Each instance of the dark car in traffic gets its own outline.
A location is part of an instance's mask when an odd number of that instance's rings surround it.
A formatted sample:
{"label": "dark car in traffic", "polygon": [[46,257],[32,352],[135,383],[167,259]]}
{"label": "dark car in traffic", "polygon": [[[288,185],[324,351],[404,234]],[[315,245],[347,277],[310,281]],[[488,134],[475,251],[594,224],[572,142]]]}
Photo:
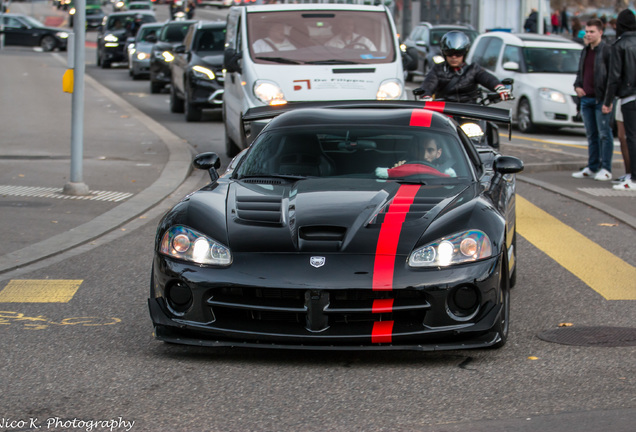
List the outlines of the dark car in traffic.
{"label": "dark car in traffic", "polygon": [[189,27],[198,21],[192,20],[167,21],[159,32],[157,41],[151,50],[150,65],[150,87],[151,93],[158,93],[167,85],[171,83],[171,75],[170,64],[174,59],[174,55],[173,51],[175,47],[182,44]]}
{"label": "dark car in traffic", "polygon": [[200,121],[202,117],[202,109],[221,108],[223,100],[223,84],[224,80],[223,63],[226,24],[222,21],[216,22],[198,22],[190,27],[181,45],[174,47],[174,60],[170,63],[171,75],[171,90],[170,103],[171,111],[177,113],[185,112],[186,121]]}
{"label": "dark car in traffic", "polygon": [[157,22],[157,20],[153,12],[136,11],[137,12],[116,12],[104,17],[102,25],[98,28],[96,58],[97,65],[103,68],[109,68],[113,62],[128,62],[127,43],[127,37],[136,35],[136,29],[145,23]]}
{"label": "dark car in traffic", "polygon": [[52,51],[56,49],[63,51],[67,49],[68,39],[71,31],[62,28],[52,27],[48,27],[39,21],[27,15],[14,13],[0,13],[0,20],[4,27],[4,44],[8,46],[37,46],[41,47],[43,51]]}
{"label": "dark car in traffic", "polygon": [[413,47],[417,53],[418,63],[416,68],[408,72],[406,77],[407,81],[412,80],[413,76],[425,76],[433,65],[442,61],[440,46],[440,40],[448,31],[461,31],[467,35],[472,43],[479,34],[472,26],[466,25],[459,25],[433,24],[426,22],[422,22],[413,28],[411,32],[403,44],[412,52]]}
{"label": "dark car in traffic", "polygon": [[195,156],[193,166],[208,171],[212,182],[181,200],[160,220],[156,233],[148,304],[156,338],[167,342],[196,345],[339,350],[431,350],[502,347],[509,336],[510,290],[516,281],[515,174],[524,169],[520,159],[501,155],[495,147],[475,144],[453,118],[457,116],[510,123],[509,110],[463,104],[413,101],[336,101],[293,103],[248,109],[243,116],[244,123],[269,120],[250,146],[239,154],[219,178],[220,158],[213,152]]}

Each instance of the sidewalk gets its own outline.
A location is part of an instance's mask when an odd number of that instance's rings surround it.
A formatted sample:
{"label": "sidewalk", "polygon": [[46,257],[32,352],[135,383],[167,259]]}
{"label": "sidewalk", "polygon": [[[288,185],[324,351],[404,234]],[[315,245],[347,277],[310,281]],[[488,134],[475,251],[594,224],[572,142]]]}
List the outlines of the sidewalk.
{"label": "sidewalk", "polygon": [[[141,215],[175,191],[188,178],[192,155],[190,147],[181,139],[86,75],[83,180],[92,192],[89,197],[72,197],[62,194],[62,188],[70,179],[70,161],[71,95],[62,92],[61,80],[66,67],[60,56],[33,52],[29,50],[8,48],[0,52],[0,75],[4,79],[0,89],[0,118],[4,119],[0,152],[0,230],[3,240],[0,244],[0,274],[55,255],[83,244],[114,230]],[[559,152],[503,142],[501,151],[505,154],[520,157],[527,168],[518,176],[519,180],[585,203],[612,216],[636,229],[636,192],[612,191],[611,183],[573,179],[571,173],[585,165],[585,160]],[[622,166],[617,161],[614,172],[622,174]]]}
{"label": "sidewalk", "polygon": [[4,77],[0,90],[0,117],[3,121],[0,155],[0,216],[2,240],[0,244],[0,273],[52,256],[98,237],[139,216],[169,195],[186,179],[190,171],[192,152],[186,142],[86,75],[85,88],[83,167],[83,181],[90,189],[92,195],[85,197],[71,197],[62,193],[62,188],[70,179],[71,94],[62,93],[62,77],[66,67],[64,57],[9,47],[0,52],[0,76]]}

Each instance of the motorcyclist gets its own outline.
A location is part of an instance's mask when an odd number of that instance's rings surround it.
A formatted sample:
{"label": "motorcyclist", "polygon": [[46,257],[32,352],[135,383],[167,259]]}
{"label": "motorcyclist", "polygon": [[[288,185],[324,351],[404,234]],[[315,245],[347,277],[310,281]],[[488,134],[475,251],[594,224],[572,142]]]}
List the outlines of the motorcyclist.
{"label": "motorcyclist", "polygon": [[476,63],[470,64],[465,63],[465,58],[471,44],[469,39],[462,31],[450,31],[445,34],[440,41],[440,45],[445,61],[434,65],[426,76],[421,86],[413,91],[415,96],[420,96],[422,100],[429,101],[436,99],[442,99],[449,102],[476,103],[479,95],[479,84],[491,91],[496,91],[502,100],[507,100],[511,98],[511,91],[492,74]]}

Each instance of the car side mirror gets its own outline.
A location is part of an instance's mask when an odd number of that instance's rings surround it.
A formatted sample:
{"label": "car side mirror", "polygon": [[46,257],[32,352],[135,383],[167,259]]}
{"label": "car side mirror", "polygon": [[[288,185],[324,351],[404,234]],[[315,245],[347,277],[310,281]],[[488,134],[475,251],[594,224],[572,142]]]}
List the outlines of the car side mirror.
{"label": "car side mirror", "polygon": [[198,169],[206,170],[208,171],[212,181],[216,181],[219,177],[219,173],[215,170],[220,169],[221,163],[220,159],[216,153],[212,152],[207,152],[196,155],[192,163],[195,168]]}
{"label": "car side mirror", "polygon": [[224,67],[228,73],[241,72],[241,68],[240,61],[242,57],[242,53],[232,48],[227,48],[224,52]]}
{"label": "car side mirror", "polygon": [[515,157],[509,156],[499,156],[494,160],[493,165],[493,170],[497,173],[502,174],[513,174],[521,172],[523,170],[524,166],[523,162],[519,159]]}
{"label": "car side mirror", "polygon": [[182,54],[186,52],[186,48],[185,45],[179,45],[174,48],[174,52],[177,54]]}
{"label": "car side mirror", "polygon": [[519,63],[510,61],[503,64],[503,68],[504,70],[515,71],[519,71],[520,69]]}

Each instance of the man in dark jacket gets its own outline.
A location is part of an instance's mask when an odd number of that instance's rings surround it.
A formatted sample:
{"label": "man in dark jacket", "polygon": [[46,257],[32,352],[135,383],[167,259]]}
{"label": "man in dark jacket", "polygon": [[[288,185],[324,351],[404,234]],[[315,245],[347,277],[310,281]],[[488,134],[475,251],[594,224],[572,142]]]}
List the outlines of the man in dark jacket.
{"label": "man in dark jacket", "polygon": [[612,187],[618,190],[636,190],[636,72],[636,25],[636,18],[631,10],[625,9],[617,16],[617,39],[611,47],[611,58],[608,76],[608,84],[602,109],[604,113],[610,114],[615,96],[621,97],[621,110],[623,117],[631,169],[630,178]]}
{"label": "man in dark jacket", "polygon": [[444,35],[440,41],[440,47],[445,61],[434,65],[426,76],[421,86],[413,91],[414,95],[421,96],[423,100],[441,99],[452,102],[471,103],[476,103],[479,93],[479,84],[490,90],[498,92],[502,100],[510,99],[511,95],[510,90],[506,87],[493,75],[477,64],[466,64],[464,60],[470,46],[470,39],[462,31],[450,31]]}
{"label": "man in dark jacket", "polygon": [[611,171],[612,167],[613,145],[613,139],[611,127],[611,114],[605,114],[601,111],[606,92],[611,48],[602,39],[604,25],[600,19],[595,18],[587,21],[585,31],[585,47],[581,53],[578,71],[574,84],[575,92],[580,99],[582,115],[588,142],[588,165],[583,169],[571,175],[576,178],[593,178],[600,181],[608,181],[612,179]]}

